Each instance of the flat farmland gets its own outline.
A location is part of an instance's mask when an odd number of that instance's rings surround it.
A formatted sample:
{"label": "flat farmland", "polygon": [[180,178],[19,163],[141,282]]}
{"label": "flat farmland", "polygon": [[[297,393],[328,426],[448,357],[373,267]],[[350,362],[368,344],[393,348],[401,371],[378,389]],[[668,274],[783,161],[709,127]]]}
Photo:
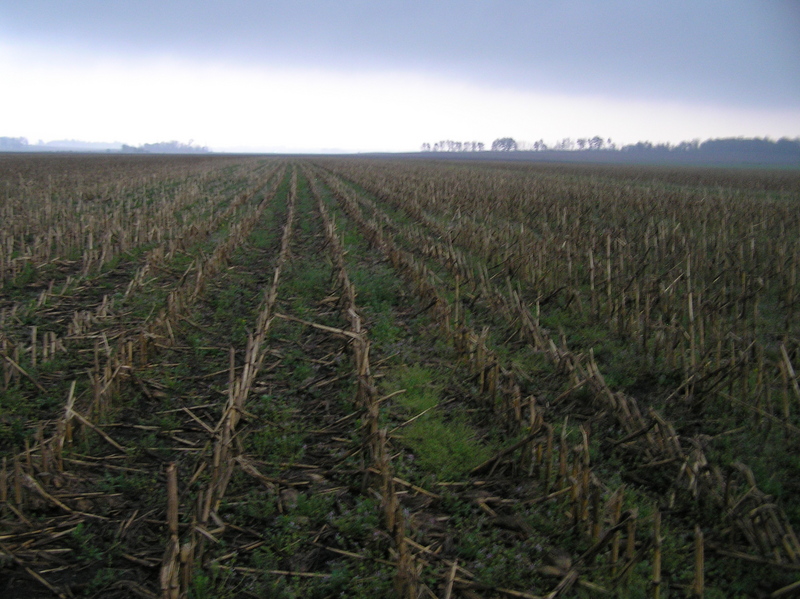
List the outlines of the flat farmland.
{"label": "flat farmland", "polygon": [[512,598],[563,597],[791,597],[800,587],[800,300],[800,171],[740,170],[375,159],[341,157],[0,155],[0,589],[3,597],[289,597]]}

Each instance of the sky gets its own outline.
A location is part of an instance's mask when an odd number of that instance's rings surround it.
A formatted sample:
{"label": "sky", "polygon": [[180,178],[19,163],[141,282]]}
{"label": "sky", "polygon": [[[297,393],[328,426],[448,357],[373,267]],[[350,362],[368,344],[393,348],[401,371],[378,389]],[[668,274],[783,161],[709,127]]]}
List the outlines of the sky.
{"label": "sky", "polygon": [[490,142],[500,136],[528,142],[599,136],[623,144],[646,140],[658,143],[734,136],[779,138],[800,136],[800,0],[425,0],[115,0],[0,0],[0,136],[25,137],[31,142],[65,139],[139,144],[175,140],[231,151],[325,152],[411,151],[443,139]]}

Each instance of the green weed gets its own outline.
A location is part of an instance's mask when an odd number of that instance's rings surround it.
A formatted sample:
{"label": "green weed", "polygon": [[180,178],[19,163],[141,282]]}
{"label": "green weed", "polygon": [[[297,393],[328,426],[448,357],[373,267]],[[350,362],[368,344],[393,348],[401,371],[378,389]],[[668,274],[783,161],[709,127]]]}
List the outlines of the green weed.
{"label": "green weed", "polygon": [[445,420],[444,415],[437,408],[440,400],[441,386],[433,382],[434,374],[431,370],[416,365],[401,368],[392,373],[391,379],[392,387],[407,390],[398,396],[397,403],[405,417],[418,417],[399,432],[404,442],[414,452],[415,460],[424,471],[434,475],[441,480],[452,480],[461,478],[470,470],[490,457],[491,449],[477,441],[477,433],[461,418]]}
{"label": "green weed", "polygon": [[435,475],[439,480],[457,480],[463,477],[472,469],[491,457],[492,451],[477,441],[475,430],[465,423],[458,421],[445,422],[437,413],[427,418],[420,418],[404,429],[404,440],[412,447],[421,468]]}
{"label": "green weed", "polygon": [[392,372],[388,384],[395,389],[405,389],[405,392],[399,395],[397,401],[400,406],[408,416],[414,416],[423,411],[438,405],[441,386],[434,383],[434,373],[430,370],[418,365],[403,367]]}

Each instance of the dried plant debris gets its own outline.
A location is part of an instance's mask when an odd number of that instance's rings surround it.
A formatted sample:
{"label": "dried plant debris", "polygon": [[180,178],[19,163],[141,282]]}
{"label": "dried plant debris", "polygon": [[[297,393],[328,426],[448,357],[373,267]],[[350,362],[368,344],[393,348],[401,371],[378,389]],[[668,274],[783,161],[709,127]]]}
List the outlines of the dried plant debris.
{"label": "dried plant debris", "polygon": [[0,163],[6,190],[0,239],[0,459],[0,587],[3,597],[482,597],[793,596],[800,567],[796,463],[800,426],[798,290],[800,175],[730,176],[687,171],[511,164],[450,164],[341,158],[20,156]]}

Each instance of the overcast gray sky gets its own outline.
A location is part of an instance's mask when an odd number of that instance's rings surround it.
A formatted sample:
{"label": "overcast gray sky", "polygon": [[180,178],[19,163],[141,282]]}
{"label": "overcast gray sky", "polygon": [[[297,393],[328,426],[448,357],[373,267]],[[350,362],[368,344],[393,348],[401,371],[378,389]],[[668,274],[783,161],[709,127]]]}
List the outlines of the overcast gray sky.
{"label": "overcast gray sky", "polygon": [[800,137],[800,0],[594,1],[363,0],[215,1],[0,0],[0,135],[27,136],[30,140],[67,138],[134,143],[190,138],[215,148],[309,150],[415,150],[423,142],[447,138],[491,142],[495,137],[508,136],[530,141],[599,135],[625,143],[641,140],[665,141],[726,136]]}

